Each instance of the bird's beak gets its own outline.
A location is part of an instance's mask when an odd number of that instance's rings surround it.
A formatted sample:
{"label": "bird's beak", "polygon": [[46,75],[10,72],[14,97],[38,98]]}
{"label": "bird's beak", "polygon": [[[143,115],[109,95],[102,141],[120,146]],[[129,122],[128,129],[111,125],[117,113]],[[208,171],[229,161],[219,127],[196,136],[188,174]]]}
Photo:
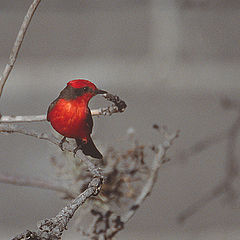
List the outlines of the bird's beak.
{"label": "bird's beak", "polygon": [[107,91],[101,90],[100,89],[96,89],[95,92],[95,94],[103,94],[107,93]]}

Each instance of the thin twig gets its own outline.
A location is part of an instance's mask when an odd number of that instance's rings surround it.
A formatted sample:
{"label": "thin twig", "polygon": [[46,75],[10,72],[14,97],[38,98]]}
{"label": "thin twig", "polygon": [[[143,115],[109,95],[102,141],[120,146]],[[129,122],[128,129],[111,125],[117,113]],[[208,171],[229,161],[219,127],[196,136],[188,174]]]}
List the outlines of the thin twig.
{"label": "thin twig", "polygon": [[[206,193],[203,197],[194,202],[180,213],[177,218],[177,221],[182,224],[190,217],[196,213],[202,208],[218,197],[226,193],[230,199],[236,197],[236,193],[233,186],[234,181],[239,175],[239,167],[238,160],[236,156],[237,145],[237,139],[239,135],[240,127],[240,114],[230,128],[219,134],[220,140],[216,136],[212,137],[212,140],[213,141],[209,141],[211,138],[206,138],[211,147],[211,145],[218,142],[223,139],[227,138],[228,142],[227,143],[226,174],[223,180],[219,183],[212,189]],[[190,147],[189,155],[195,153]],[[204,143],[204,141],[201,142]],[[206,146],[208,145],[203,145]]]}
{"label": "thin twig", "polygon": [[28,115],[24,116],[0,116],[0,123],[15,123],[19,122],[17,123],[26,122],[35,122],[46,121],[46,115],[31,115],[27,116]]}
{"label": "thin twig", "polygon": [[166,139],[163,143],[158,146],[158,152],[157,152],[153,161],[151,170],[150,175],[147,181],[143,187],[141,193],[140,193],[135,201],[128,210],[125,215],[124,215],[119,219],[118,220],[119,224],[117,224],[118,228],[112,228],[108,230],[106,236],[105,234],[106,239],[112,239],[113,236],[123,228],[124,224],[128,222],[134,215],[139,208],[142,203],[150,194],[157,179],[158,173],[159,170],[165,160],[167,151],[171,145],[172,145],[174,140],[178,137],[179,131],[175,133],[170,135],[166,133],[165,134]]}
{"label": "thin twig", "polygon": [[180,212],[177,217],[177,221],[180,225],[181,224],[185,223],[186,220],[192,216],[202,208],[204,207],[212,201],[220,196],[226,192],[226,183],[223,181],[212,189],[199,199],[193,203],[185,209]]}
{"label": "thin twig", "polygon": [[[91,110],[91,112],[92,116],[107,115],[111,115],[118,112],[124,112],[127,106],[126,103],[117,96],[109,93],[105,93],[107,94],[103,94],[103,97],[107,99],[107,100],[113,102],[114,104],[113,106],[105,107]],[[0,114],[0,123],[8,123],[27,122],[36,122],[45,121],[47,120],[47,116],[46,115],[42,115],[16,116],[1,116]]]}
{"label": "thin twig", "polygon": [[[25,135],[34,137],[39,139],[46,140],[58,146],[59,146],[60,141],[55,137],[53,135],[49,136],[48,134],[44,133],[40,133],[32,129],[27,129],[21,126],[20,126],[13,124],[0,124],[0,134],[1,132],[6,133],[19,133]],[[103,178],[103,176],[100,169],[95,166],[89,159],[88,157],[84,155],[81,151],[76,152],[76,156],[82,160],[87,166],[89,170],[93,175],[93,176],[97,176]],[[74,146],[66,142],[63,146],[63,150],[70,151],[68,152],[73,152],[74,150]]]}
{"label": "thin twig", "polygon": [[[76,155],[76,156],[82,159],[87,166],[89,171],[93,174],[94,177],[89,184],[87,189],[82,193],[67,206],[63,209],[61,211],[57,216],[51,219],[42,220],[38,227],[38,231],[34,232],[28,231],[27,234],[23,233],[13,239],[26,239],[26,235],[30,235],[35,237],[32,239],[60,239],[63,232],[66,228],[68,223],[74,214],[77,209],[89,198],[93,195],[97,195],[99,192],[103,183],[104,176],[102,175],[102,171],[98,168],[79,150]],[[56,145],[59,145],[60,141],[53,136],[49,136],[44,133],[39,133],[34,130],[30,129],[26,129],[20,126],[12,124],[0,124],[0,132],[11,133],[18,133],[37,138],[46,140]],[[67,151],[73,152],[75,146],[71,146],[68,142],[62,148]],[[24,182],[21,183],[24,184]]]}
{"label": "thin twig", "polygon": [[173,142],[178,136],[179,132],[178,131],[175,133],[167,136],[167,138],[164,142],[164,143],[159,145],[157,149],[158,149],[158,151],[155,156],[154,160],[152,164],[150,175],[142,190],[140,195],[138,197],[135,202],[132,206],[129,211],[122,219],[122,220],[125,224],[135,213],[138,208],[141,204],[151,192],[155,182],[156,182],[159,170],[165,160],[166,156],[166,154],[169,148],[173,143]]}
{"label": "thin twig", "polygon": [[[14,123],[33,122],[37,122],[46,121],[47,119],[46,113],[42,115],[34,115],[16,116],[3,116],[5,115],[0,116],[0,123]],[[91,110],[92,117],[93,116],[106,115],[110,115],[118,112],[118,111],[117,107],[111,106],[112,107],[108,107],[96,109]]]}
{"label": "thin twig", "polygon": [[62,186],[62,184],[54,182],[47,181],[42,179],[31,177],[18,176],[16,175],[12,176],[8,174],[6,174],[0,173],[0,182],[3,183],[16,185],[21,186],[36,187],[38,188],[51,190],[63,193],[67,195],[67,197],[74,198],[78,195],[77,194],[72,192],[66,187]]}
{"label": "thin twig", "polygon": [[42,0],[34,0],[32,4],[30,6],[21,26],[14,44],[9,58],[9,61],[5,67],[5,68],[0,79],[0,97],[1,97],[3,90],[4,86],[13,67],[17,58],[18,54],[28,27],[36,9],[41,1]]}
{"label": "thin twig", "polygon": [[181,161],[185,161],[194,156],[200,153],[205,150],[206,150],[214,145],[218,144],[220,142],[225,140],[228,136],[228,131],[229,131],[228,129],[218,133],[214,133],[216,134],[206,137],[206,138],[195,143],[193,145],[186,149],[180,151],[179,154],[179,158]]}

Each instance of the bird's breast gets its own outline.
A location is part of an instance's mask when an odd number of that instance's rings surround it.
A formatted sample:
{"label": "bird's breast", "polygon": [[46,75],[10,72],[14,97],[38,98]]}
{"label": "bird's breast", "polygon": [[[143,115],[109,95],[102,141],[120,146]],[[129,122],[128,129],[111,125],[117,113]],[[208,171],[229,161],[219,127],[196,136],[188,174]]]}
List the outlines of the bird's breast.
{"label": "bird's breast", "polygon": [[87,104],[83,102],[83,103],[72,100],[60,99],[58,101],[52,110],[49,114],[49,118],[52,125],[54,129],[62,135],[71,138],[85,138],[90,134],[88,129],[86,126],[86,120],[88,109]]}

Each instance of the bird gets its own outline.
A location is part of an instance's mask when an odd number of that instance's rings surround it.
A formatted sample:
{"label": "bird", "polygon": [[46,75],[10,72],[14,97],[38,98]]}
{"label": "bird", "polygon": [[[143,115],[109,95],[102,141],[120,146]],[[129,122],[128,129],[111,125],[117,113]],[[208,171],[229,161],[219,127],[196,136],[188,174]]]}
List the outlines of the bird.
{"label": "bird", "polygon": [[66,87],[61,91],[59,95],[49,106],[47,113],[47,119],[51,124],[54,129],[63,136],[63,137],[59,144],[60,147],[63,151],[63,144],[66,140],[66,138],[74,138],[76,142],[77,146],[73,151],[75,155],[78,150],[82,150],[85,155],[95,158],[100,159],[104,158],[95,145],[91,137],[92,130],[93,126],[93,121],[90,109],[89,110],[88,103],[92,97],[98,94],[104,94],[108,92],[98,89],[93,83],[88,80],[82,79],[76,79],[68,82]]}

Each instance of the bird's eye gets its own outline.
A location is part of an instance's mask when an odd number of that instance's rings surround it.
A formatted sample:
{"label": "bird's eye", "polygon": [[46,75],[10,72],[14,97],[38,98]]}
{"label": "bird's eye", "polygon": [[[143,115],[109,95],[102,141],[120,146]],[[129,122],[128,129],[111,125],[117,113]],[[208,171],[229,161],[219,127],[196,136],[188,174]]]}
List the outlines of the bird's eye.
{"label": "bird's eye", "polygon": [[88,87],[84,87],[83,89],[85,93],[86,92],[88,91]]}

